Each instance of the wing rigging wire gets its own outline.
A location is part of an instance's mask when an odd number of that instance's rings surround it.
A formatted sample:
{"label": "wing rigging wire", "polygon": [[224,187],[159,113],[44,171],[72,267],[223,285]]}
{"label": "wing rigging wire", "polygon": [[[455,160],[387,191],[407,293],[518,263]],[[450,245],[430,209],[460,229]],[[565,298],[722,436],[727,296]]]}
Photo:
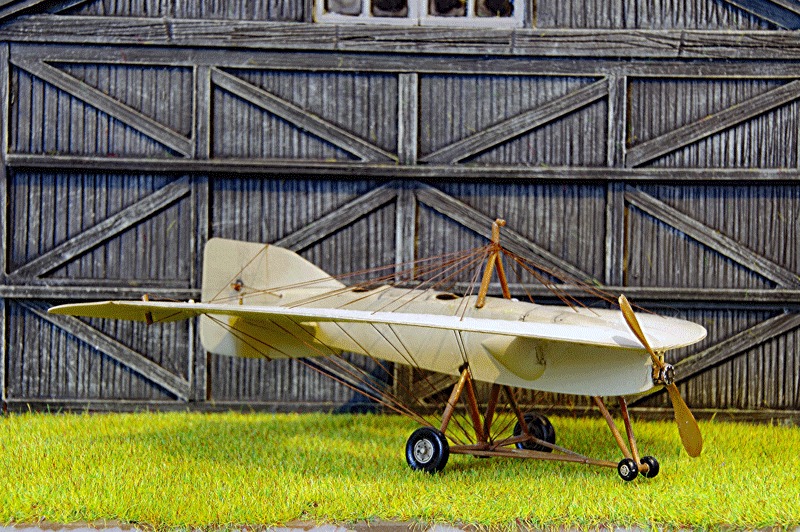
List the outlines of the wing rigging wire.
{"label": "wing rigging wire", "polygon": [[[225,286],[212,298],[212,303],[240,299],[297,288],[313,287],[333,279],[340,281],[386,272],[382,275],[358,280],[352,284],[286,303],[287,308],[310,306],[346,294],[356,295],[361,289],[367,291],[337,304],[333,309],[356,305],[373,312],[398,312],[431,291],[448,285],[455,286],[464,273],[472,270],[469,281],[455,310],[454,316],[466,317],[480,276],[481,266],[493,252],[499,252],[509,260],[518,283],[532,303],[533,297],[522,277],[525,272],[573,310],[587,306],[556,283],[578,287],[593,296],[610,303],[615,303],[613,296],[592,285],[535,263],[495,244],[489,244],[464,251],[452,252],[432,257],[299,282],[283,286],[263,288],[243,287],[237,279],[269,246],[264,247],[235,274],[228,286],[246,288],[246,292],[222,297]],[[338,374],[311,359],[292,356],[281,349],[244,332],[229,326],[221,320],[211,317],[215,322],[228,329],[240,341],[268,360],[268,349],[298,361],[357,393],[365,395],[382,406],[425,425],[434,426],[431,422],[412,408],[426,408],[425,402],[403,383],[396,383],[415,404],[405,405],[399,397],[373,382],[375,378],[364,369],[343,359],[339,351],[328,345],[313,332],[293,319],[287,319],[299,333],[268,318],[268,323],[301,343],[317,355],[326,356],[338,370]],[[371,327],[395,353],[411,367],[419,369],[419,364],[392,324],[382,328],[372,322]],[[487,437],[492,442],[510,428],[517,418],[506,409],[502,412],[498,408],[497,415],[505,418],[502,422],[493,423]],[[334,325],[390,376],[385,362],[375,357],[341,323],[333,321]],[[464,425],[472,427],[463,410],[451,418],[452,423],[468,442],[472,437]],[[453,330],[457,350],[462,361],[469,367],[469,358],[462,331]],[[376,285],[387,288],[407,286],[407,290],[389,298],[386,290],[376,290]],[[441,393],[433,383],[428,372],[422,371],[423,378],[432,392]],[[446,436],[457,443],[462,443],[462,438],[451,430]],[[248,326],[268,329],[247,319]],[[510,390],[510,401],[515,401],[514,392]]]}

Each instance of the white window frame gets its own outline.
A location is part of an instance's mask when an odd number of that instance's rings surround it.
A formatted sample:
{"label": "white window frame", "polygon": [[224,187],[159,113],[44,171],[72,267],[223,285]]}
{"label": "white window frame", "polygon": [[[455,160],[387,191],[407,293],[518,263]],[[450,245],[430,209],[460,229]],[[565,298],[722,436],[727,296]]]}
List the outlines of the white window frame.
{"label": "white window frame", "polygon": [[442,16],[432,15],[428,13],[429,0],[408,0],[408,14],[404,17],[381,17],[372,15],[372,0],[361,0],[362,6],[360,15],[347,15],[325,12],[325,0],[314,0],[314,21],[318,23],[333,24],[381,24],[407,26],[439,26],[462,27],[499,28],[516,28],[524,26],[527,0],[514,0],[514,13],[507,17],[479,17],[476,13],[477,0],[466,0],[466,16]]}

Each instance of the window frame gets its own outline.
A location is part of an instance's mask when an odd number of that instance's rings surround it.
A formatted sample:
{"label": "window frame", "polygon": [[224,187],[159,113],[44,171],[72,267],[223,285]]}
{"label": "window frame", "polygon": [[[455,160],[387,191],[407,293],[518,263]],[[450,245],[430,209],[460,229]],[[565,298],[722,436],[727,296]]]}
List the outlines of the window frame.
{"label": "window frame", "polygon": [[507,17],[494,16],[490,17],[477,16],[476,10],[478,0],[466,0],[466,16],[441,16],[429,14],[428,10],[429,0],[407,0],[408,14],[403,17],[384,17],[372,15],[372,0],[361,0],[361,13],[357,15],[347,15],[325,11],[325,0],[314,0],[314,22],[325,24],[373,24],[405,26],[420,26],[494,28],[521,28],[525,26],[527,0],[514,0],[514,13]]}

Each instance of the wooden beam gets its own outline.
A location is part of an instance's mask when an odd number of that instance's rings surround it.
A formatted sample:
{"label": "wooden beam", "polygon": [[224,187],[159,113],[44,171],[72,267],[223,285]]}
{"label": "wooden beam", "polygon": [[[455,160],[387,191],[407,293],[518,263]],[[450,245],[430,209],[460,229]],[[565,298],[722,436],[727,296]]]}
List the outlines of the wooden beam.
{"label": "wooden beam", "polygon": [[518,165],[442,165],[438,164],[418,165],[401,165],[390,163],[335,162],[312,159],[266,159],[220,158],[207,160],[157,159],[142,157],[110,157],[74,155],[17,154],[12,153],[7,156],[7,166],[11,168],[70,171],[89,171],[128,172],[133,168],[140,172],[196,173],[222,179],[244,175],[274,176],[287,179],[295,178],[306,179],[310,176],[350,178],[355,174],[362,178],[437,180],[491,180],[495,182],[531,181],[590,182],[598,183],[615,181],[653,183],[677,183],[752,184],[756,182],[796,185],[800,178],[800,168],[660,168],[554,167],[530,167]]}
{"label": "wooden beam", "polygon": [[421,162],[453,164],[494,147],[534,129],[543,126],[592,103],[608,95],[608,83],[605,79],[596,82],[500,122],[465,138],[443,147],[421,158]]}
{"label": "wooden beam", "polygon": [[706,225],[641,191],[629,186],[625,193],[625,199],[631,204],[721,254],[783,287],[800,287],[800,275],[785,268],[746,248],[744,244],[724,235],[717,230]]}
{"label": "wooden beam", "polygon": [[221,88],[241,98],[254,105],[286,120],[297,127],[330,143],[368,162],[397,161],[397,157],[318,116],[265,90],[217,68],[213,68],[211,72],[212,82]]}
{"label": "wooden beam", "polygon": [[206,160],[211,157],[212,145],[211,121],[212,109],[212,95],[213,91],[211,83],[211,69],[207,66],[194,66],[195,87],[194,102],[194,157],[197,159]]}
{"label": "wooden beam", "polygon": [[[490,230],[495,217],[484,215],[460,201],[429,185],[421,185],[416,190],[417,199],[447,217],[489,239],[491,235]],[[537,260],[544,266],[552,269],[557,273],[585,281],[593,280],[592,276],[553,254],[511,229],[506,228],[503,232],[502,244],[504,248],[524,257]]]}
{"label": "wooden beam", "polygon": [[[307,49],[266,49],[255,55],[251,50],[230,47],[204,48],[201,55],[192,47],[142,45],[120,46],[111,44],[91,46],[54,40],[45,44],[33,42],[13,44],[12,57],[24,61],[98,63],[117,65],[144,64],[148,65],[191,68],[202,66],[229,69],[244,69],[293,71],[302,70],[357,73],[370,72],[401,74],[435,74],[565,76],[596,77],[609,76],[723,79],[783,79],[789,81],[800,78],[800,63],[794,60],[741,59],[735,62],[710,60],[700,61],[643,57],[626,61],[588,56],[561,61],[536,56],[469,54],[455,55],[442,51],[447,54],[368,53]],[[226,23],[222,21],[205,20],[207,24]],[[783,32],[769,32],[776,38]]]}
{"label": "wooden beam", "polygon": [[723,0],[726,2],[777,26],[785,29],[794,30],[800,29],[800,8],[797,3],[790,0]]}
{"label": "wooden beam", "polygon": [[404,73],[398,75],[398,163],[410,165],[416,164],[418,155],[419,111],[419,75],[415,73]]}
{"label": "wooden beam", "polygon": [[630,167],[638,166],[664,155],[753,118],[792,101],[800,98],[800,79],[786,84],[715,113],[704,117],[696,121],[629,148],[626,157],[626,165]]}
{"label": "wooden beam", "polygon": [[176,396],[179,400],[188,401],[191,393],[191,388],[189,382],[173,374],[137,352],[123,345],[116,340],[92,327],[74,317],[48,314],[46,309],[40,305],[32,302],[21,300],[20,305],[45,321],[62,329],[69,334],[120,363]]}
{"label": "wooden beam", "polygon": [[[78,300],[115,299],[140,299],[143,294],[170,299],[185,300],[193,299],[199,301],[201,296],[201,290],[182,286],[169,287],[155,286],[108,286],[89,286],[77,284],[72,280],[73,284],[30,284],[20,279],[18,284],[0,284],[0,298],[21,299],[40,299],[73,301]],[[8,283],[15,282],[9,278]]]}
{"label": "wooden beam", "polygon": [[305,226],[301,229],[275,242],[274,245],[297,251],[304,249],[316,243],[337,231],[353,223],[357,220],[375,210],[395,200],[397,196],[397,185],[393,183],[388,183],[360,196]]}
{"label": "wooden beam", "polygon": [[141,222],[158,211],[172,204],[190,193],[188,178],[183,178],[160,189],[94,226],[73,237],[14,271],[10,275],[17,278],[40,277],[52,271],[136,224]]}
{"label": "wooden beam", "polygon": [[11,42],[73,43],[81,45],[98,44],[289,50],[319,50],[345,52],[498,56],[502,55],[554,57],[684,59],[717,59],[734,61],[743,59],[794,60],[800,58],[800,40],[791,32],[761,30],[751,31],[608,29],[583,29],[415,27],[371,25],[338,25],[236,20],[178,19],[169,18],[44,15],[31,15],[10,21],[0,29],[0,40]]}
{"label": "wooden beam", "polygon": [[179,154],[189,157],[193,156],[193,145],[192,141],[151,118],[105,94],[101,91],[42,61],[21,61],[12,58],[11,63],[46,82],[66,92],[127,125]]}
{"label": "wooden beam", "polygon": [[675,364],[676,375],[678,381],[685,381],[710,368],[742,354],[774,338],[800,327],[800,313],[785,313],[776,316],[760,323],[741,332]]}

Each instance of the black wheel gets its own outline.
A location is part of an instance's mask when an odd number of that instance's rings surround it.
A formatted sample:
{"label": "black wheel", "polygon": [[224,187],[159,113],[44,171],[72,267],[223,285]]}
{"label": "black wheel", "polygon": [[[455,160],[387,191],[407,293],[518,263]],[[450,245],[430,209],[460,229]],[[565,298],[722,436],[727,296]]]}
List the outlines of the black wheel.
{"label": "black wheel", "polygon": [[[556,437],[555,430],[547,417],[533,412],[524,413],[524,418],[527,424],[529,433],[533,436],[548,443],[552,444],[556,444]],[[552,452],[552,449],[531,441],[525,441],[515,444],[518,449],[532,450],[543,452]],[[513,430],[513,436],[519,436],[524,434],[518,421]]]}
{"label": "black wheel", "polygon": [[429,473],[435,473],[443,470],[447,463],[449,456],[449,445],[446,438],[442,432],[431,427],[421,427],[413,432],[409,438],[406,445],[406,456],[407,462],[412,469],[425,471]]}
{"label": "black wheel", "polygon": [[646,456],[641,458],[640,463],[648,466],[649,470],[641,474],[646,478],[652,478],[658,475],[660,468],[659,463],[654,457],[650,456]]}
{"label": "black wheel", "polygon": [[619,474],[622,479],[626,481],[631,481],[635,479],[638,475],[638,467],[634,460],[630,458],[625,458],[619,462],[617,468]]}

